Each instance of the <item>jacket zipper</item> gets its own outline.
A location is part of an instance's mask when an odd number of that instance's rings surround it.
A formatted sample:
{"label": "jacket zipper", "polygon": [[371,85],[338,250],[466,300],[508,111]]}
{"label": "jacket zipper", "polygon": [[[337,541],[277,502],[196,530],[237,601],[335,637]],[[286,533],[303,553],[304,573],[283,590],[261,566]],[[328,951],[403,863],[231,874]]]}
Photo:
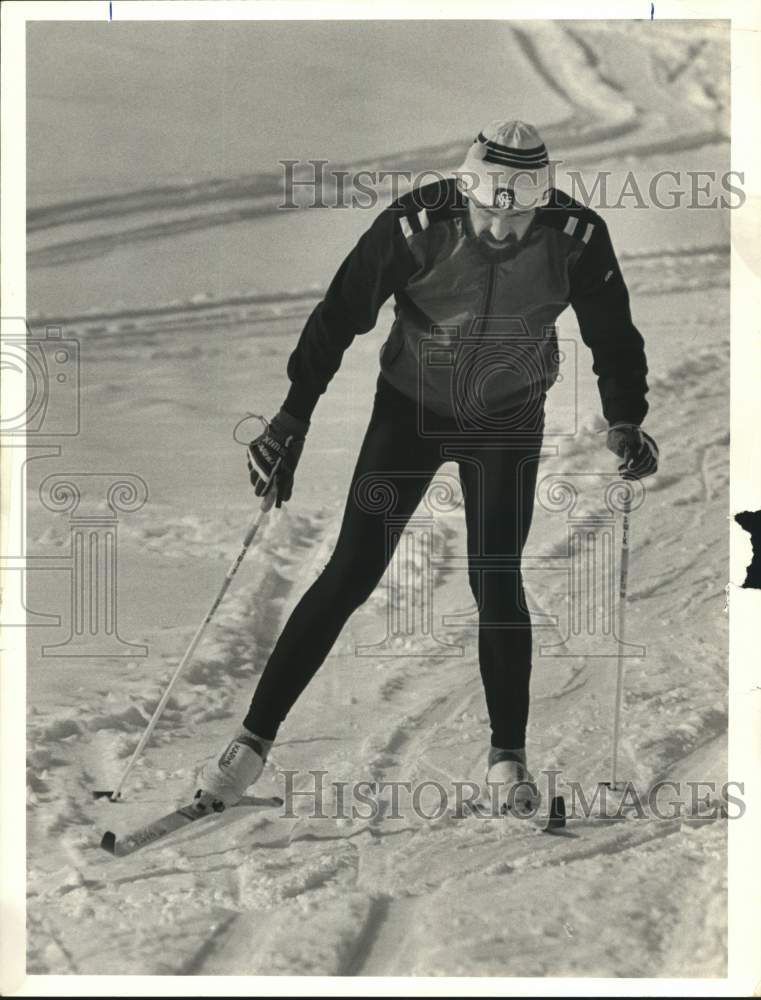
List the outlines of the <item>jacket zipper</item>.
{"label": "jacket zipper", "polygon": [[[488,267],[486,287],[482,310],[483,317],[487,321],[490,316],[493,295],[497,268],[497,262],[491,261]],[[482,332],[488,332],[487,328],[487,322],[484,322],[483,326],[484,328]]]}

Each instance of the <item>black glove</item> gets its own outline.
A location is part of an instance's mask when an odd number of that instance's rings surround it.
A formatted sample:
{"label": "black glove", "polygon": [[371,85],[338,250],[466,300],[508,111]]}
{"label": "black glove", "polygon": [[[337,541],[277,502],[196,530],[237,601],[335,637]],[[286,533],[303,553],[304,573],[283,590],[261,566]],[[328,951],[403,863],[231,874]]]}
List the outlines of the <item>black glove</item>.
{"label": "black glove", "polygon": [[618,470],[623,479],[642,479],[657,472],[659,453],[658,446],[652,437],[642,430],[638,425],[626,423],[616,423],[609,428],[607,436],[607,448],[623,460]]}
{"label": "black glove", "polygon": [[249,444],[247,451],[247,460],[251,483],[254,487],[257,496],[263,496],[273,485],[273,471],[277,465],[274,475],[275,503],[278,508],[291,497],[295,470],[300,457],[309,423],[294,417],[282,409],[268,424],[266,430]]}

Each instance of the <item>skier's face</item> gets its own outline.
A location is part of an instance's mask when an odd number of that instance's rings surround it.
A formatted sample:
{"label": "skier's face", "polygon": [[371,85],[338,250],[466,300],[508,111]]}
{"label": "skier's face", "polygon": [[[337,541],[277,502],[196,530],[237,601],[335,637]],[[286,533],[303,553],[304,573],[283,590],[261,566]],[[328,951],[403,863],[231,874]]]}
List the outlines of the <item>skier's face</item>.
{"label": "skier's face", "polygon": [[534,214],[534,209],[487,208],[476,203],[473,199],[468,199],[468,207],[471,224],[476,235],[489,246],[498,247],[502,245],[512,237],[521,238],[528,227]]}

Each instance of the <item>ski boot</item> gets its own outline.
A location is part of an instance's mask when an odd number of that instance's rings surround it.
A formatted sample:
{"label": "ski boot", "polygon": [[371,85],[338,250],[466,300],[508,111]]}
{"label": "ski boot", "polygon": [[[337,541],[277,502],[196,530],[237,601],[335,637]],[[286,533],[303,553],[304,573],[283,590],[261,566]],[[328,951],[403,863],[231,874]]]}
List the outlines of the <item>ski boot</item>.
{"label": "ski boot", "polygon": [[517,816],[534,815],[541,801],[540,792],[527,766],[525,749],[503,749],[491,746],[489,751],[486,780],[490,795],[498,797],[498,808],[501,815],[511,813]]}
{"label": "ski boot", "polygon": [[200,786],[194,797],[196,803],[216,811],[220,811],[239,802],[247,789],[261,776],[272,741],[264,740],[242,727],[218,759],[207,764],[199,776]]}

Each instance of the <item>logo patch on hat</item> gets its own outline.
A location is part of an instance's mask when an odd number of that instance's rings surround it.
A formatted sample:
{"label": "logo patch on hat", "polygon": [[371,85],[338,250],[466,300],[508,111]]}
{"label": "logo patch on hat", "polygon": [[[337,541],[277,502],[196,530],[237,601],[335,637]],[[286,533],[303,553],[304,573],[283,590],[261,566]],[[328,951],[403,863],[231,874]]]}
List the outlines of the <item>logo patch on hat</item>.
{"label": "logo patch on hat", "polygon": [[511,188],[499,187],[494,191],[494,207],[502,209],[512,208],[514,206],[515,198],[515,193]]}

